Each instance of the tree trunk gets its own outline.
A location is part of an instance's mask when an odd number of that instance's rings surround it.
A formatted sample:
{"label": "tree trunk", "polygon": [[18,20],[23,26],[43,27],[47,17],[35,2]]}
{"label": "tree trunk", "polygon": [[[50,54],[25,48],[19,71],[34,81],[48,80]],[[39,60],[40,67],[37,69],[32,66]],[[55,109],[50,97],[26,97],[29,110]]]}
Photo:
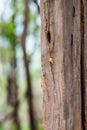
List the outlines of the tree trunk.
{"label": "tree trunk", "polygon": [[[14,129],[19,130],[21,129],[20,126],[20,122],[18,113],[19,109],[19,104],[18,95],[18,91],[17,76],[17,71],[16,73],[17,66],[16,51],[16,47],[17,41],[16,40],[17,38],[14,30],[13,42],[13,43],[14,44],[10,43],[11,44],[11,48],[13,51],[13,55],[11,61],[11,72],[9,76],[8,74],[8,102],[13,108],[13,122],[12,126],[13,124],[16,128]],[[14,25],[14,29],[15,31],[16,26],[15,23],[15,19],[17,10],[16,5],[16,0],[13,0],[12,3],[12,7],[14,8],[14,12],[12,18],[12,24]]]}
{"label": "tree trunk", "polygon": [[14,125],[16,128],[16,130],[20,130],[21,129],[20,126],[20,122],[18,113],[19,109],[19,105],[18,94],[18,88],[16,76],[18,76],[16,74],[16,70],[17,66],[15,52],[15,46],[14,44],[13,50],[14,54],[11,65],[11,73],[12,74],[8,75],[8,88],[7,86],[8,92],[8,102],[13,108],[13,115],[12,116],[13,120],[13,124],[11,125]]}
{"label": "tree trunk", "polygon": [[37,7],[38,11],[39,14],[40,12],[40,8],[38,4],[38,0],[33,0]]}
{"label": "tree trunk", "polygon": [[[86,72],[87,68],[86,57],[87,49],[87,3],[85,4],[84,5],[82,0],[50,0],[42,0],[41,3],[41,24],[41,42],[42,64],[42,68],[44,81],[43,86],[43,92],[44,114],[44,129],[47,130],[86,130],[87,128],[87,115],[86,117],[87,111],[87,107],[86,103],[87,95],[87,79],[86,81],[87,76]],[[85,76],[85,79],[82,77]],[[84,27],[84,23],[85,21],[85,25]],[[84,48],[82,47],[85,46]]]}
{"label": "tree trunk", "polygon": [[27,87],[27,97],[29,108],[30,120],[30,124],[31,130],[37,130],[35,117],[34,114],[33,100],[33,96],[32,89],[31,80],[29,68],[29,66],[28,62],[29,64],[26,51],[26,40],[28,28],[28,23],[29,21],[28,20],[29,16],[28,18],[29,14],[29,6],[28,8],[29,1],[27,0],[25,0],[25,6],[24,21],[24,30],[22,36],[21,44],[23,52],[24,60],[25,69],[26,73]]}
{"label": "tree trunk", "polygon": [[[11,87],[12,91],[13,96],[12,94],[13,100],[13,105],[12,103],[13,107],[13,126],[14,124],[16,128],[14,129],[19,130],[21,129],[20,125],[19,114],[18,116],[19,107],[18,92],[17,76],[17,71],[16,73],[17,65],[16,52],[17,38],[15,32],[14,33],[14,40],[13,38],[14,42],[13,40],[14,44],[12,46],[13,51],[12,66],[12,74],[11,79],[12,77],[11,81],[12,79],[12,87],[11,85],[12,89]],[[15,21],[15,19],[17,11],[16,4],[16,0],[13,0],[12,2],[12,6],[14,9],[14,13],[12,17],[12,23],[14,24],[14,28],[16,28]]]}

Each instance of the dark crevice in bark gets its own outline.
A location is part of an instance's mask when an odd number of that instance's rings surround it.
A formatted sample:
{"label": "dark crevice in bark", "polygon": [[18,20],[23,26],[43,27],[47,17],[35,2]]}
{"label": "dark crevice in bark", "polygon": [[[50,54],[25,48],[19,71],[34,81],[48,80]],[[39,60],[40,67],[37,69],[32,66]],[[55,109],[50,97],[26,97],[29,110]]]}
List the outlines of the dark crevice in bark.
{"label": "dark crevice in bark", "polygon": [[73,65],[73,57],[72,53],[73,49],[73,34],[71,34],[71,65]]}
{"label": "dark crevice in bark", "polygon": [[50,44],[51,41],[51,35],[49,30],[47,34],[47,39]]}
{"label": "dark crevice in bark", "polygon": [[85,118],[85,113],[84,108],[85,110],[84,97],[84,84],[85,86],[84,82],[85,84],[84,78],[85,80],[84,75],[84,7],[83,0],[80,0],[81,7],[80,10],[81,15],[80,13],[81,17],[81,101],[82,105],[81,109],[82,107],[81,111],[82,109],[81,113],[82,121],[82,126],[83,130],[85,130],[85,126],[84,122]]}
{"label": "dark crevice in bark", "polygon": [[73,17],[75,17],[75,7],[73,5]]}
{"label": "dark crevice in bark", "polygon": [[71,47],[73,44],[73,34],[71,34]]}

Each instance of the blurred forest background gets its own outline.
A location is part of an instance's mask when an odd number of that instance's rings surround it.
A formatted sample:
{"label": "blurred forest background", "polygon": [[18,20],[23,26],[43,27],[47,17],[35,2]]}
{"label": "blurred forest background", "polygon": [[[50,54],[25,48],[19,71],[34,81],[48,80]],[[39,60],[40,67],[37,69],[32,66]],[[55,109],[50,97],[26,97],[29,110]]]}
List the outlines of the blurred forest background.
{"label": "blurred forest background", "polygon": [[41,67],[40,46],[40,7],[39,9],[40,1],[38,0],[0,0],[0,130],[43,130],[42,121],[42,90],[40,87]]}

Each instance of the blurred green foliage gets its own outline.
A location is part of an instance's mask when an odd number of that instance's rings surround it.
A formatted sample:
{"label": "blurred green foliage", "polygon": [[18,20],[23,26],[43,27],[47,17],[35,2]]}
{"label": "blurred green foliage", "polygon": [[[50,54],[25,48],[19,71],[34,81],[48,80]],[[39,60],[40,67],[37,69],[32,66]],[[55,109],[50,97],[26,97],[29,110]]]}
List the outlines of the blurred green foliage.
{"label": "blurred green foliage", "polygon": [[0,130],[4,130],[3,125],[0,125]]}
{"label": "blurred green foliage", "polygon": [[6,39],[9,43],[13,45],[15,40],[15,25],[11,22],[7,23],[9,22],[1,22],[0,25],[0,30],[1,28],[0,33],[1,31],[0,35],[5,38],[6,38]]}

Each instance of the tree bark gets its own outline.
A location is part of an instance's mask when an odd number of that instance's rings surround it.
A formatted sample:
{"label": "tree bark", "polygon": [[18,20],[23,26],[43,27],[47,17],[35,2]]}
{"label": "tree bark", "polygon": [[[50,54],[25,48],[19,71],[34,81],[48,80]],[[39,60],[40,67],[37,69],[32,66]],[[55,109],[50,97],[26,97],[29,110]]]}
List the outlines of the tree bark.
{"label": "tree bark", "polygon": [[[86,103],[87,95],[87,89],[86,91],[87,85],[86,81],[87,77],[86,70],[87,70],[86,66],[87,66],[85,62],[87,62],[86,60],[87,46],[87,14],[87,4],[85,4],[85,8],[84,9],[82,3],[84,2],[80,0],[48,0],[42,0],[41,3],[41,34],[41,38],[42,68],[44,80],[43,87],[43,93],[44,115],[44,129],[47,130],[86,130],[87,116],[86,117],[87,111],[87,107]],[[83,18],[83,14],[85,11],[85,21]],[[85,76],[85,86],[83,80],[83,76]],[[84,26],[83,19],[85,23],[85,28]],[[85,46],[85,49],[83,50],[83,46]],[[85,122],[84,121],[84,114],[85,116]],[[85,126],[84,128],[84,122]],[[85,32],[85,37],[84,35]],[[84,57],[83,55],[84,52]],[[82,69],[84,68],[85,70]],[[84,94],[83,92],[84,89]]]}

